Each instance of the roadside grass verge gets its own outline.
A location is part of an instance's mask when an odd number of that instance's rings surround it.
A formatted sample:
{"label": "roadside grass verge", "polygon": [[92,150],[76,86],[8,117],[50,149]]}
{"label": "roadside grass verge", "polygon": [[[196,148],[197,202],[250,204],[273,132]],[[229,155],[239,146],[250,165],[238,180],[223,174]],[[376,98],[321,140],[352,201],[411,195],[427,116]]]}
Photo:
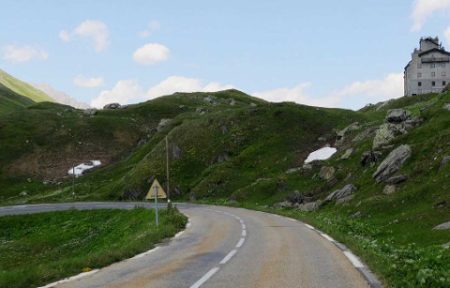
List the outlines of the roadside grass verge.
{"label": "roadside grass verge", "polygon": [[68,276],[96,269],[133,256],[139,253],[150,249],[166,238],[171,237],[184,228],[187,222],[187,218],[176,210],[160,210],[160,224],[157,228],[154,223],[154,211],[140,208],[129,210],[112,209],[80,211],[75,210],[0,217],[0,287],[16,288],[23,287],[34,287],[52,282]]}

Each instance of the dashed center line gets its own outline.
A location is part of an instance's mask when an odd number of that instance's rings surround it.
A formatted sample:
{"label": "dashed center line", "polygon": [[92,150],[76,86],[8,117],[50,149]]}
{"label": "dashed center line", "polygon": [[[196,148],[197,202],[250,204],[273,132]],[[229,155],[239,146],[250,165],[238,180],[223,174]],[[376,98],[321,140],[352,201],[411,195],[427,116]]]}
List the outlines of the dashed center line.
{"label": "dashed center line", "polygon": [[[227,212],[213,209],[206,209],[212,211],[233,217],[240,222],[241,226],[241,233],[242,237],[240,239],[237,243],[234,249],[229,252],[219,263],[219,265],[224,265],[233,258],[238,251],[238,250],[244,243],[246,239],[247,233],[245,222],[238,216],[235,215]],[[211,269],[205,274],[196,282],[192,285],[191,284],[190,288],[198,288],[200,287],[207,281],[216,273],[220,270],[220,266]]]}

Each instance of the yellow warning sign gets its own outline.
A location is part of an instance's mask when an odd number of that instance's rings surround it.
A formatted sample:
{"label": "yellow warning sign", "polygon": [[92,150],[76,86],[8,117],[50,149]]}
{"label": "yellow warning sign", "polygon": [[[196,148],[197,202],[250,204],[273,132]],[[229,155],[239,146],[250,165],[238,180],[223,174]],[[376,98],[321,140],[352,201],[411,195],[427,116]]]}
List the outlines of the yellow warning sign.
{"label": "yellow warning sign", "polygon": [[151,199],[155,199],[155,195],[157,195],[157,198],[167,198],[166,192],[164,190],[160,184],[156,178],[150,188],[146,197],[147,200]]}

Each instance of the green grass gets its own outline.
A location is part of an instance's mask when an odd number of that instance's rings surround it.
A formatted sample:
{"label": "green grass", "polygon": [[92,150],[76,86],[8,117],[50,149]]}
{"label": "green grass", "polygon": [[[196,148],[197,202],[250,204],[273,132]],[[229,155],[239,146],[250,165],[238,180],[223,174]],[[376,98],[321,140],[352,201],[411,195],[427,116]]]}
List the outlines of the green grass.
{"label": "green grass", "polygon": [[4,115],[16,110],[22,109],[35,103],[34,101],[29,98],[26,97],[18,94],[12,91],[0,83],[0,115]]}
{"label": "green grass", "polygon": [[0,83],[9,89],[17,94],[24,96],[36,102],[41,102],[46,101],[53,102],[54,100],[42,91],[35,88],[29,84],[20,80],[15,78],[4,71],[0,69]]}
{"label": "green grass", "polygon": [[105,210],[50,212],[30,215],[6,216],[0,217],[0,287],[36,287],[65,277],[105,266],[117,261],[127,258],[149,249],[166,238],[171,237],[177,232],[185,227],[186,217],[175,210],[160,210],[160,226],[156,227],[154,223],[154,211],[142,208],[130,210]]}

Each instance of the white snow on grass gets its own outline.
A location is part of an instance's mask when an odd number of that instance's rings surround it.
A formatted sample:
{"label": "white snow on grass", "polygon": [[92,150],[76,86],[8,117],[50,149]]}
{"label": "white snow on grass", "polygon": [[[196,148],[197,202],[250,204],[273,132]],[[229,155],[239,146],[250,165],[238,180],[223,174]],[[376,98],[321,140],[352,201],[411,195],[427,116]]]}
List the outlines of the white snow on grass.
{"label": "white snow on grass", "polygon": [[83,163],[80,164],[74,167],[74,170],[72,167],[68,170],[68,174],[71,175],[75,174],[75,177],[79,177],[79,176],[83,175],[84,172],[97,166],[101,165],[101,161],[99,160],[91,160],[91,161]]}
{"label": "white snow on grass", "polygon": [[305,163],[309,163],[316,160],[326,160],[330,158],[335,152],[336,154],[337,149],[333,147],[323,147],[309,154],[306,160],[305,159]]}

